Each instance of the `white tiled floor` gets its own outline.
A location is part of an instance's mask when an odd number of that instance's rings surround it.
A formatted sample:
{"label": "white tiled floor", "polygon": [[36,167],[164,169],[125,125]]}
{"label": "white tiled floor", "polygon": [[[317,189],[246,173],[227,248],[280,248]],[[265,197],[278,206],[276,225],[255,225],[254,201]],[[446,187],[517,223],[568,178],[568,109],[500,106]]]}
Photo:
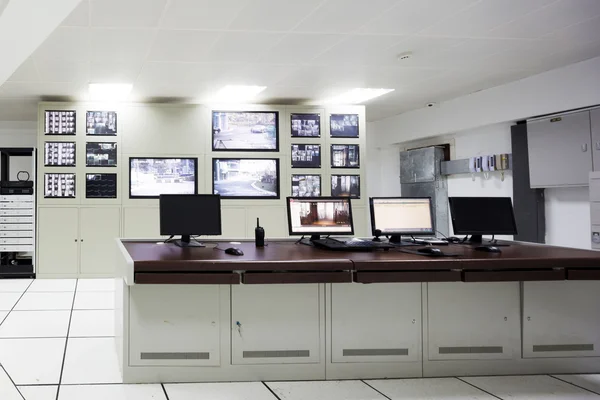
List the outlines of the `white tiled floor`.
{"label": "white tiled floor", "polygon": [[229,400],[464,400],[510,399],[515,400],[559,400],[600,399],[600,375],[513,376],[375,380],[359,381],[210,383],[192,384],[122,385],[116,355],[114,333],[114,279],[62,279],[52,281],[0,280],[0,400]]}

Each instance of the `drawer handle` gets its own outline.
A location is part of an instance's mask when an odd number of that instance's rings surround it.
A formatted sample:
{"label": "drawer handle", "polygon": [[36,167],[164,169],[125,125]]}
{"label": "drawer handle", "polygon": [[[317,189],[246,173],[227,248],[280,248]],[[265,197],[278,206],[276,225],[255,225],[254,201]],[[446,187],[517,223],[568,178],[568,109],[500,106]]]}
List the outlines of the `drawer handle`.
{"label": "drawer handle", "polygon": [[582,144],[581,148],[582,150],[582,152],[587,152],[588,149],[588,145],[586,144]]}
{"label": "drawer handle", "polygon": [[599,150],[600,152],[600,141],[597,141],[595,144],[596,150]]}

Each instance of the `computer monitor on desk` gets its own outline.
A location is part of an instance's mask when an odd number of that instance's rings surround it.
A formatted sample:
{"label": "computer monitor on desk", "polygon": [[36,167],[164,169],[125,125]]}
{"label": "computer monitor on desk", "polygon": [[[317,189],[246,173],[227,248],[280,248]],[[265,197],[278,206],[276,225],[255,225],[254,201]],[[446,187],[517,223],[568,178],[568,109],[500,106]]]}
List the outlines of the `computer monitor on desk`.
{"label": "computer monitor on desk", "polygon": [[388,236],[391,243],[400,243],[402,235],[408,236],[425,235],[435,235],[434,223],[430,198],[392,197],[374,197],[369,199],[370,205],[372,234],[376,236]]}
{"label": "computer monitor on desk", "polygon": [[482,243],[482,235],[513,235],[517,234],[517,230],[512,205],[511,198],[507,197],[449,197],[449,203],[454,234],[459,235],[471,235],[470,242],[475,243]]}
{"label": "computer monitor on desk", "polygon": [[287,197],[287,204],[289,235],[295,235],[310,236],[311,241],[320,239],[320,235],[354,235],[353,229],[352,210],[349,198],[319,197]]}
{"label": "computer monitor on desk", "polygon": [[160,220],[160,235],[181,235],[181,240],[173,241],[177,246],[184,247],[204,247],[204,245],[196,241],[191,239],[191,236],[200,235],[221,235],[221,218],[220,195],[195,195],[163,194],[159,196]]}

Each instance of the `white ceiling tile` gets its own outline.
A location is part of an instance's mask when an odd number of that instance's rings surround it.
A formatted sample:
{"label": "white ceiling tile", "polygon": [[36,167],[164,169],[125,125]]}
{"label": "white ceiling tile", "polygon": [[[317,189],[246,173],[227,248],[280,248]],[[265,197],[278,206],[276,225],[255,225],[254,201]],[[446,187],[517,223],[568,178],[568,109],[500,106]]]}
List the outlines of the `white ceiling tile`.
{"label": "white ceiling tile", "polygon": [[400,3],[391,10],[388,11],[383,15],[371,21],[359,30],[365,33],[396,34],[412,34],[424,29],[472,4],[478,0],[407,0]]}
{"label": "white ceiling tile", "polygon": [[154,27],[158,26],[159,19],[165,8],[167,0],[91,0],[91,25],[94,27],[125,27],[129,28],[138,27]]}
{"label": "white ceiling tile", "polygon": [[92,62],[90,65],[90,72],[89,81],[95,83],[133,83],[137,78],[144,62],[116,63],[108,61],[102,62]]}
{"label": "white ceiling tile", "polygon": [[554,2],[556,0],[487,0],[483,0],[436,24],[424,30],[420,34],[465,37],[476,37],[485,33],[498,26],[509,22],[516,18]]}
{"label": "white ceiling tile", "polygon": [[3,12],[5,8],[8,3],[9,0],[0,0],[0,15],[2,15],[2,11]]}
{"label": "white ceiling tile", "polygon": [[88,61],[91,53],[90,48],[89,29],[81,27],[60,27],[53,31],[50,35],[38,48],[34,53],[33,56],[38,66],[50,60],[83,61]]}
{"label": "white ceiling tile", "polygon": [[208,55],[209,51],[221,34],[219,32],[184,30],[159,30],[155,42],[152,47],[149,57],[149,61],[169,61],[192,62],[211,61]]}
{"label": "white ceiling tile", "polygon": [[49,60],[43,63],[36,63],[37,68],[41,79],[44,82],[71,82],[84,83],[89,82],[89,62],[76,60]]}
{"label": "white ceiling tile", "polygon": [[253,32],[224,32],[217,40],[207,55],[212,62],[253,62],[259,59],[271,49],[282,38],[281,34],[275,33]]}
{"label": "white ceiling tile", "polygon": [[276,84],[283,79],[298,70],[300,67],[295,65],[257,64],[252,64],[244,68],[228,65],[223,68],[222,80],[223,84],[269,86]]}
{"label": "white ceiling tile", "polygon": [[336,65],[349,63],[358,64],[374,64],[378,65],[385,62],[396,59],[397,55],[392,47],[405,39],[400,36],[385,36],[363,35],[361,36],[352,36],[323,53],[311,61],[312,64],[331,65]]}
{"label": "white ceiling tile", "polygon": [[575,24],[582,22],[600,15],[600,1],[596,0],[561,0],[537,11],[526,15],[511,22],[494,29],[489,33],[489,36],[498,37],[523,38],[538,38],[569,26]]}
{"label": "white ceiling tile", "polygon": [[335,44],[341,41],[344,35],[330,34],[300,34],[292,33],[287,35],[264,55],[258,60],[261,62],[278,63],[285,64],[289,63],[304,64],[308,63],[317,55],[332,47]]}
{"label": "white ceiling tile", "polygon": [[271,31],[289,31],[297,25],[308,15],[313,12],[316,8],[323,0],[254,0],[247,4],[229,26],[228,28],[232,30]]}
{"label": "white ceiling tile", "polygon": [[[460,44],[465,42],[465,39],[440,37],[412,36],[403,40],[398,44],[389,49],[390,56],[384,65],[396,65],[404,67],[444,68],[444,66],[439,64],[436,59],[436,56]],[[405,60],[399,60],[398,55],[408,52],[412,53],[412,57]]]}
{"label": "white ceiling tile", "polygon": [[589,20],[565,28],[554,32],[544,37],[545,38],[554,39],[560,41],[566,41],[583,43],[595,41],[600,38],[600,17],[596,17]]}
{"label": "white ceiling tile", "polygon": [[171,0],[168,5],[162,18],[160,24],[161,28],[174,29],[202,29],[206,30],[215,29],[224,29],[228,27],[231,22],[248,2],[248,0]]}
{"label": "white ceiling tile", "polygon": [[91,28],[91,48],[92,52],[91,57],[92,61],[97,62],[105,62],[109,60],[116,63],[123,62],[127,62],[140,61],[145,59],[150,49],[155,34],[155,30],[145,29],[113,29]]}
{"label": "white ceiling tile", "polygon": [[89,26],[90,20],[90,7],[89,0],[83,0],[71,13],[61,24],[61,26],[82,27]]}
{"label": "white ceiling tile", "polygon": [[24,62],[19,67],[11,76],[7,81],[39,81],[40,79],[35,63],[33,59],[30,57]]}
{"label": "white ceiling tile", "polygon": [[73,86],[66,82],[5,82],[0,88],[0,97],[6,98],[17,97],[15,98],[48,96],[67,96],[71,95]]}
{"label": "white ceiling tile", "polygon": [[399,0],[375,0],[361,1],[335,0],[329,0],[307,17],[294,31],[299,32],[328,33],[349,33],[357,30],[367,21],[382,14],[399,2]]}

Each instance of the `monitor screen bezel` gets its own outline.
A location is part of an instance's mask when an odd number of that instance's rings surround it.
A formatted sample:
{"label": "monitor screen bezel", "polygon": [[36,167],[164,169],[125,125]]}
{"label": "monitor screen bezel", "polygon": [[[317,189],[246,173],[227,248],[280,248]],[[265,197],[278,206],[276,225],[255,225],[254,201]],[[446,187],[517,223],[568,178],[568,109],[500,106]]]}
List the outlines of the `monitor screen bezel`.
{"label": "monitor screen bezel", "polygon": [[[294,177],[298,176],[299,177],[306,177],[310,176],[314,177],[318,177],[319,181],[320,190],[321,194],[323,191],[323,187],[322,182],[323,182],[321,174],[304,174],[298,173],[300,174],[292,174],[290,184],[291,182],[291,193],[293,193],[293,187]],[[319,196],[293,196],[293,195],[289,197],[300,198],[322,198]]]}
{"label": "monitor screen bezel", "polygon": [[[118,188],[119,184],[119,180],[118,175],[117,173],[106,172],[92,173],[87,172],[85,178],[85,187],[86,199],[117,199],[119,190]],[[89,175],[114,175],[115,179],[115,196],[108,197],[96,196],[88,196],[87,188],[88,178]]]}
{"label": "monitor screen bezel", "polygon": [[[455,235],[518,235],[517,228],[514,212],[514,209],[511,197],[505,196],[484,196],[480,197],[472,196],[454,196],[448,198],[449,205],[453,231]],[[502,199],[507,200],[510,205],[511,220],[514,231],[504,231],[506,232],[498,231],[495,232],[487,230],[477,231],[472,231],[456,230],[455,216],[455,212],[453,204],[455,200],[453,199],[480,199],[485,198]]]}
{"label": "monitor screen bezel", "polygon": [[[361,158],[360,155],[360,145],[356,144],[332,143],[330,146],[330,168],[333,169],[360,169]],[[349,149],[352,146],[356,147],[357,152],[358,156],[357,160],[358,162],[356,166],[335,166],[334,163],[333,155],[334,151],[333,150],[333,146],[343,146]]]}
{"label": "monitor screen bezel", "polygon": [[[292,138],[319,138],[322,136],[321,131],[321,117],[320,113],[290,113],[290,133]],[[319,134],[315,136],[308,136],[294,135],[294,133],[291,127],[295,116],[307,116],[316,117],[319,131]],[[298,119],[297,117],[296,120]]]}
{"label": "monitor screen bezel", "polygon": [[[218,236],[222,235],[223,228],[222,223],[222,206],[221,201],[222,197],[220,195],[210,194],[200,194],[197,193],[193,194],[161,194],[159,197],[159,235],[172,235],[176,236],[180,235],[201,236]],[[213,197],[217,197],[219,200],[219,209],[218,213],[219,225],[219,233],[214,234],[192,233],[180,233],[182,232],[174,233],[164,233],[162,224],[161,199],[164,197],[174,197],[176,196],[182,197],[185,196],[206,197],[210,196]]]}
{"label": "monitor screen bezel", "polygon": [[[329,115],[329,120],[330,138],[353,138],[355,139],[360,137],[360,116],[359,114],[351,113],[333,113]],[[334,115],[335,117],[342,116],[340,117],[351,116],[356,116],[357,120],[356,133],[356,135],[343,135],[345,134],[339,135],[335,135],[331,132],[333,131],[331,127],[332,125]]]}
{"label": "monitor screen bezel", "polygon": [[129,199],[158,199],[160,196],[160,194],[153,196],[136,196],[131,194],[132,184],[131,180],[132,162],[134,160],[144,159],[163,160],[175,159],[186,160],[195,160],[194,175],[194,193],[189,193],[192,195],[198,194],[198,157],[143,157],[139,156],[137,157],[129,157],[129,169],[128,173],[129,187]]}
{"label": "monitor screen bezel", "polygon": [[215,162],[219,160],[270,160],[268,161],[274,160],[276,164],[277,184],[277,196],[225,196],[220,193],[221,199],[242,200],[240,199],[253,200],[279,200],[281,197],[281,185],[280,162],[280,158],[263,158],[241,157],[213,157],[212,160],[212,169],[211,173],[212,187],[212,194],[215,194]]}
{"label": "monitor screen bezel", "polygon": [[[360,174],[344,174],[339,173],[335,174],[331,174],[330,177],[331,178],[342,176],[357,177],[358,179],[358,193],[360,193],[356,196],[348,195],[350,196],[333,196],[332,194],[332,197],[337,198],[343,198],[360,199],[361,197],[361,178]],[[330,178],[329,182],[330,193],[333,193],[332,182]]]}
{"label": "monitor screen bezel", "polygon": [[435,235],[436,231],[436,227],[433,209],[433,206],[431,197],[412,197],[392,196],[387,197],[369,197],[369,203],[370,213],[372,234],[375,235],[376,228],[374,206],[374,200],[390,200],[394,199],[421,200],[429,200],[429,206],[432,229],[429,231],[414,231],[382,232],[381,235],[384,236],[398,236],[396,235],[404,236],[402,235],[411,236],[420,236]]}
{"label": "monitor screen bezel", "polygon": [[[211,141],[212,151],[217,152],[279,152],[280,146],[280,138],[279,115],[279,111],[267,111],[263,110],[259,111],[247,110],[212,110],[211,115]],[[215,127],[214,114],[217,113],[241,113],[264,114],[275,114],[275,148],[271,149],[258,149],[238,147],[234,148],[223,149],[215,147]]]}
{"label": "monitor screen bezel", "polygon": [[[77,166],[77,142],[68,140],[66,141],[58,141],[54,140],[56,141],[45,141],[44,144],[44,155],[43,153],[44,161],[44,167],[59,168],[72,168]],[[72,164],[54,165],[56,164],[46,164],[47,150],[46,144],[52,144],[56,143],[66,143],[73,144],[73,152],[74,156]]]}
{"label": "monitor screen bezel", "polygon": [[[59,172],[45,172],[44,175],[44,183],[43,181],[44,189],[44,199],[73,199],[77,198],[77,182],[76,173],[72,172],[65,172],[67,173]],[[46,178],[49,175],[59,175],[57,176],[66,175],[73,175],[73,196],[59,196],[47,195]]]}
{"label": "monitor screen bezel", "polygon": [[[328,196],[320,197],[294,197],[290,196],[286,198],[287,211],[288,227],[288,231],[290,236],[310,236],[314,235],[329,236],[327,235],[336,236],[354,236],[354,228],[352,206],[351,197],[326,197]],[[291,200],[296,200],[308,202],[309,201],[347,201],[349,205],[350,232],[319,232],[305,232],[297,233],[293,232],[291,217],[291,208],[290,204]]]}
{"label": "monitor screen bezel", "polygon": [[[116,142],[86,142],[86,158],[85,156],[86,167],[101,168],[113,168],[118,166],[118,143]],[[115,164],[110,165],[110,164],[105,165],[89,164],[88,163],[88,146],[94,144],[112,144],[114,145],[115,155]]]}
{"label": "monitor screen bezel", "polygon": [[[75,110],[44,110],[44,136],[76,136],[77,132],[77,111]],[[49,112],[73,112],[74,114],[75,125],[74,126],[74,131],[71,133],[50,133],[46,132],[47,119],[48,117],[47,113],[51,113]]]}
{"label": "monitor screen bezel", "polygon": [[[320,169],[322,165],[322,148],[321,144],[317,143],[294,143],[290,145],[290,156],[291,168],[296,169]],[[306,151],[306,146],[317,146],[319,153],[318,164],[312,165],[295,165],[291,155],[293,151],[293,146],[304,146],[304,151]],[[298,163],[303,161],[295,161]]]}
{"label": "monitor screen bezel", "polygon": [[[118,132],[118,112],[114,110],[99,110],[89,111],[90,110],[86,111],[85,124],[85,128],[86,136],[117,136]],[[95,112],[99,112],[114,113],[115,117],[115,132],[113,133],[105,133],[99,134],[93,133],[89,133],[87,125],[89,114],[97,113]]]}

